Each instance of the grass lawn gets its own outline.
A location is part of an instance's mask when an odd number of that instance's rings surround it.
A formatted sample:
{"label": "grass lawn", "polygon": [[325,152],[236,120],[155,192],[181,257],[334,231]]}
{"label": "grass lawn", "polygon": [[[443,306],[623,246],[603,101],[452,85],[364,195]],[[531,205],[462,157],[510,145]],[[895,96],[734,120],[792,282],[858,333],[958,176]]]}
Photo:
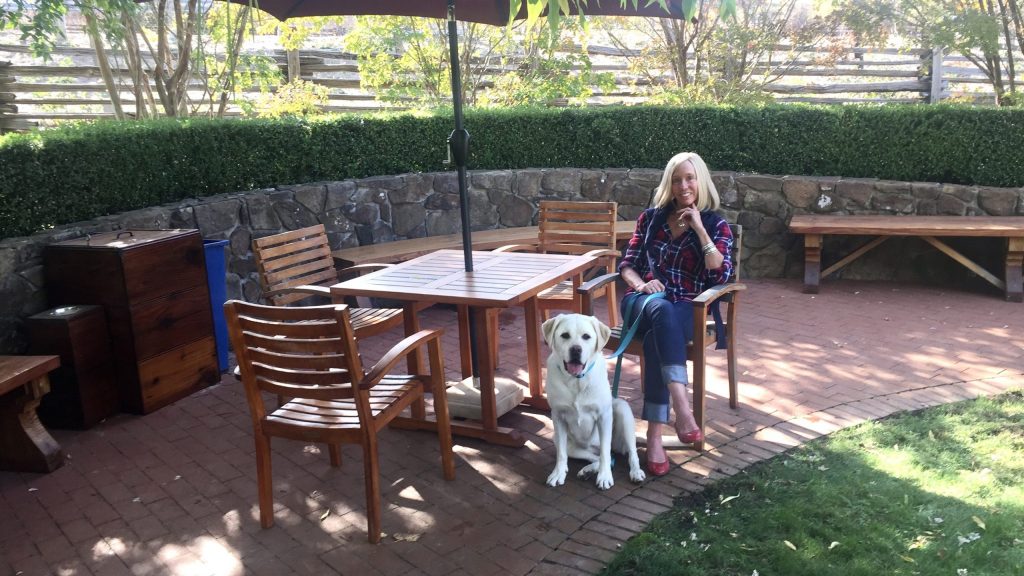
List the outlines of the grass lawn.
{"label": "grass lawn", "polygon": [[903,414],[841,431],[753,466],[731,478],[709,485],[703,492],[679,498],[673,510],[656,518],[646,531],[629,540],[603,574],[786,576],[807,575],[1024,575],[1024,390],[992,398],[974,400]]}

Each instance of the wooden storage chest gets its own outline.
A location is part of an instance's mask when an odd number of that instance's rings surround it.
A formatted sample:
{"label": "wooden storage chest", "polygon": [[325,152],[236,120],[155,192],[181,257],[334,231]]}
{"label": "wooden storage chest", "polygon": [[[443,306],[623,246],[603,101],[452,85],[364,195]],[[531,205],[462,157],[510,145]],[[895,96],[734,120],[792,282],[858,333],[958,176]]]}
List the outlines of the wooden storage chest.
{"label": "wooden storage chest", "polygon": [[202,238],[197,230],[134,230],[100,234],[49,245],[44,254],[46,284],[51,305],[100,304],[106,312],[121,407],[123,411],[145,414],[171,403],[219,379]]}

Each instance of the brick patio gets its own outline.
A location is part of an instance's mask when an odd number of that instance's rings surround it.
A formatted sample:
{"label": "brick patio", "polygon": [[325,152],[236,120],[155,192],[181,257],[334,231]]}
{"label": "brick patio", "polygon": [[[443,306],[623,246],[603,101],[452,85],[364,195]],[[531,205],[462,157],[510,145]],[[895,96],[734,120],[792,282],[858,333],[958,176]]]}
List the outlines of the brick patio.
{"label": "brick patio", "polygon": [[[544,483],[553,461],[550,421],[546,414],[521,408],[499,420],[526,433],[527,447],[512,449],[456,438],[456,481],[442,480],[435,437],[421,432],[384,431],[380,450],[386,539],[378,546],[367,544],[361,456],[356,447],[343,447],[344,466],[332,470],[323,447],[276,440],[274,459],[276,527],[259,528],[250,419],[240,385],[229,375],[219,384],[148,416],[119,415],[88,431],[54,430],[68,457],[67,465],[48,475],[0,473],[0,575],[218,574],[430,574],[577,574],[597,572],[624,542],[680,496],[820,435],[896,412],[1002,392],[1024,383],[1024,305],[1004,302],[999,295],[881,283],[827,282],[817,296],[802,294],[795,280],[751,280],[743,297],[740,346],[741,408],[735,412],[728,408],[723,354],[710,354],[707,452],[670,451],[677,466],[668,476],[632,485],[622,462],[615,469],[616,486],[604,492],[574,476],[581,463],[571,462],[567,485],[554,490]],[[521,315],[514,311],[502,315],[502,374],[522,380],[525,354]],[[458,369],[453,310],[430,309],[423,316],[424,327],[445,327],[448,370]],[[638,407],[638,367],[627,359],[621,394]],[[373,361],[397,336],[368,340],[365,355]]]}

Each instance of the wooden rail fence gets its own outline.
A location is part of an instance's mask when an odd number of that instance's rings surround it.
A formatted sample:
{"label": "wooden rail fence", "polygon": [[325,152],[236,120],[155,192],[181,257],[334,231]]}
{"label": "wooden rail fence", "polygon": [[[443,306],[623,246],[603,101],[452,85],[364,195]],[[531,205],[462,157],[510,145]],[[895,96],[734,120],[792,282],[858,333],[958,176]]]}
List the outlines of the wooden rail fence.
{"label": "wooden rail fence", "polygon": [[[994,105],[996,99],[986,77],[964,57],[945,55],[939,50],[924,49],[904,50],[853,47],[839,55],[789,46],[777,46],[771,62],[757,66],[755,72],[774,78],[762,88],[781,102],[842,103],[935,102],[951,97]],[[58,47],[49,63],[32,58],[24,46],[0,45],[0,131],[21,130],[38,124],[47,125],[63,120],[114,118],[113,109],[91,48]],[[291,62],[299,77],[329,89],[329,101],[322,109],[327,112],[354,112],[401,108],[378,103],[373,93],[361,89],[356,58],[354,54],[328,50],[303,50]],[[617,80],[615,90],[594,93],[587,104],[600,105],[643,102],[644,88],[660,81],[630,75],[624,52],[613,48],[589,47],[596,71],[612,72]],[[134,114],[134,95],[128,92],[128,69],[114,68],[114,77],[126,81],[121,101],[129,114]],[[269,53],[287,77],[289,56],[283,50]],[[200,78],[189,86],[193,99],[198,99],[206,87]],[[228,107],[228,116],[241,114],[237,99]],[[236,98],[251,99],[259,89],[253,88]],[[504,71],[492,68],[483,72],[494,76]]]}

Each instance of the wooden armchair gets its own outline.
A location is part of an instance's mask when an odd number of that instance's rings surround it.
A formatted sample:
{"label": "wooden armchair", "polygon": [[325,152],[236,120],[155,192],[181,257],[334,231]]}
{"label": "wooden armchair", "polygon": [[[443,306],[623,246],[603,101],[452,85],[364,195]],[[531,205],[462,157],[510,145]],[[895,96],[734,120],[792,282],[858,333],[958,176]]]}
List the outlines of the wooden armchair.
{"label": "wooden armchair", "polygon": [[[285,306],[313,296],[319,296],[330,300],[329,286],[342,280],[334,264],[324,225],[313,226],[253,240],[253,251],[265,299],[274,305]],[[381,333],[401,324],[403,320],[403,309],[394,308],[357,308],[354,302],[349,302],[352,325],[356,337],[361,338]],[[364,264],[344,269],[346,273],[350,272],[358,274],[390,266],[390,264]],[[411,318],[406,318],[406,334],[417,331],[414,313]]]}
{"label": "wooden armchair", "polygon": [[[730,224],[734,239],[732,252],[733,272],[727,283],[710,287],[693,299],[694,327],[694,340],[686,343],[688,361],[693,362],[693,409],[696,422],[703,434],[705,430],[705,414],[706,348],[717,343],[717,336],[723,336],[726,345],[730,408],[738,408],[737,348],[736,325],[739,293],[747,287],[739,282],[742,235],[742,226]],[[593,292],[603,286],[614,282],[620,276],[617,272],[595,278],[579,287],[578,291],[581,296],[583,314],[593,314]],[[643,358],[643,341],[639,334],[627,347],[626,352]],[[614,351],[619,347],[622,328],[620,324],[613,328],[611,337],[605,347]],[[719,329],[712,315],[714,304],[727,307],[722,316],[723,322]],[[703,440],[693,446],[698,450],[703,450]],[[608,306],[618,306],[617,302],[609,300]]]}
{"label": "wooden armchair", "polygon": [[[403,339],[365,374],[358,354],[348,306],[281,307],[260,305],[234,300],[225,304],[230,337],[238,361],[252,418],[256,448],[258,492],[261,525],[266,529],[274,524],[270,440],[273,436],[308,442],[327,442],[332,466],[341,466],[340,443],[360,444],[363,454],[369,542],[378,543],[381,537],[381,509],[377,434],[407,407],[422,411],[425,392],[432,393],[444,478],[454,480],[454,464],[439,330],[424,330]],[[427,344],[430,374],[393,376],[388,374],[403,357]],[[274,409],[264,400],[266,392],[290,399]]]}
{"label": "wooden armchair", "polygon": [[[521,251],[596,256],[601,258],[601,264],[585,273],[592,275],[596,273],[610,274],[616,271],[616,261],[620,254],[616,246],[617,202],[579,202],[541,201],[539,205],[538,223],[539,241],[537,245],[510,245],[499,248],[495,251]],[[583,281],[583,274],[574,279],[564,281],[538,294],[538,307],[546,318],[550,310],[580,310],[581,300],[576,290]],[[605,283],[594,290],[590,297],[607,296],[609,304],[608,308],[609,324],[613,326],[619,323],[618,307],[611,304],[616,301],[616,283]]]}

